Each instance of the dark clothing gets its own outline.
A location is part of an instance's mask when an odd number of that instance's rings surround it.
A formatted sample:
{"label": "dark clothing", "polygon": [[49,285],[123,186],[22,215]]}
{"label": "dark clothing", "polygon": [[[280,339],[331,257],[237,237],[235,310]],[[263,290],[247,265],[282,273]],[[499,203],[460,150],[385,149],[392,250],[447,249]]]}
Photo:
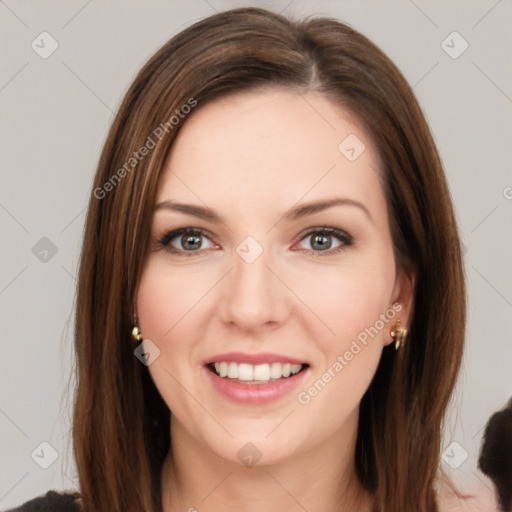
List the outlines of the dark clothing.
{"label": "dark clothing", "polygon": [[81,508],[79,499],[80,495],[79,493],[61,493],[54,491],[48,491],[46,494],[32,499],[24,503],[18,507],[7,510],[4,512],[80,512]]}

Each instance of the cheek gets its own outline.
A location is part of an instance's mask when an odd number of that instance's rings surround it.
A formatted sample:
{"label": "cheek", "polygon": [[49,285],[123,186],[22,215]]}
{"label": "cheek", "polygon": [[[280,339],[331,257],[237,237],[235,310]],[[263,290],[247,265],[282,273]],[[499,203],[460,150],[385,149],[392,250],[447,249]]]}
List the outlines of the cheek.
{"label": "cheek", "polygon": [[[358,337],[363,341],[368,329],[372,331],[371,339],[378,341],[387,336],[389,320],[382,326],[381,315],[388,313],[393,314],[391,306],[392,295],[395,277],[393,256],[386,258],[383,253],[379,258],[361,260],[356,263],[337,268],[333,267],[323,274],[320,279],[303,280],[296,284],[297,295],[307,298],[306,304],[322,322],[323,326],[317,333],[319,342],[323,344],[322,352],[331,356],[346,347],[354,339]],[[372,328],[377,324],[378,335]],[[310,282],[316,282],[316,286],[311,286]]]}
{"label": "cheek", "polygon": [[[322,415],[328,410],[334,426],[344,419],[358,404],[368,387],[378,366],[384,343],[389,341],[391,328],[397,318],[391,302],[395,279],[395,264],[392,248],[373,254],[369,252],[363,257],[359,254],[342,267],[330,268],[321,280],[326,286],[309,287],[308,307],[317,314],[321,322],[310,314],[309,331],[314,324],[315,353],[319,354],[316,370],[299,398],[300,403],[316,402],[311,409]],[[298,295],[307,293],[304,284]]]}
{"label": "cheek", "polygon": [[[196,274],[192,275],[188,272],[177,269],[170,270],[165,264],[156,259],[150,259],[142,275],[137,300],[137,309],[140,327],[144,336],[153,340],[158,344],[163,345],[165,341],[175,337],[187,323],[186,317],[199,302],[204,295],[206,286],[201,284],[202,278]],[[185,335],[180,338],[186,340]]]}
{"label": "cheek", "polygon": [[389,335],[396,313],[389,303],[394,275],[388,276],[378,273],[354,272],[347,275],[339,274],[337,278],[332,277],[328,291],[311,296],[311,309],[320,312],[321,319],[335,334],[325,328],[316,330],[315,348],[322,357],[317,360],[315,371],[299,392],[298,399],[310,416],[324,418],[324,428],[330,432],[338,427],[357,407],[370,384],[380,361],[384,341],[388,341]]}
{"label": "cheek", "polygon": [[200,284],[200,280],[192,277],[188,272],[172,271],[165,264],[156,259],[150,259],[142,275],[137,300],[138,323],[144,339],[150,339],[159,349],[159,355],[148,368],[152,378],[170,409],[186,406],[179,383],[190,389],[192,385],[189,364],[192,360],[194,365],[200,360],[194,340],[199,338],[193,330],[201,323],[197,316],[200,312],[200,302],[205,292],[205,287]]}
{"label": "cheek", "polygon": [[180,412],[183,417],[193,417],[194,407],[188,400],[183,388],[193,390],[194,383],[187,362],[191,360],[197,361],[198,359],[194,345],[195,336],[192,327],[199,325],[198,319],[193,316],[200,311],[198,305],[207,288],[201,285],[201,280],[190,275],[190,273],[169,268],[164,262],[150,257],[142,275],[137,296],[137,310],[139,326],[145,339],[149,339],[160,349],[160,354],[148,368],[152,378],[163,399],[171,410]]}

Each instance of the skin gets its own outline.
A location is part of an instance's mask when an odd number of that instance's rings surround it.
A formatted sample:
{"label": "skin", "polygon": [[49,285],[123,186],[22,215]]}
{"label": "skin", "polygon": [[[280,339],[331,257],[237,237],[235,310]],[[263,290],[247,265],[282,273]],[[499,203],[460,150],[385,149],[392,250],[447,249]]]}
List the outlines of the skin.
{"label": "skin", "polygon": [[438,495],[440,506],[439,512],[480,512],[485,511],[492,512],[496,512],[500,511],[499,500],[492,480],[479,470],[473,471],[469,477],[466,473],[463,477],[454,478],[452,475],[451,486],[448,482],[441,480],[438,484]]}
{"label": "skin", "polygon": [[[272,88],[234,94],[199,107],[186,119],[163,170],[156,203],[172,200],[211,208],[224,218],[224,223],[216,223],[164,208],[154,212],[151,246],[137,294],[137,312],[143,336],[157,345],[161,354],[148,368],[156,385],[171,411],[172,456],[168,456],[162,474],[163,510],[234,511],[288,510],[292,511],[371,510],[370,499],[357,482],[353,463],[360,401],[378,365],[383,347],[393,341],[390,334],[397,318],[407,327],[411,313],[414,277],[396,269],[378,153],[355,116],[316,93],[299,94],[287,89]],[[281,353],[306,361],[311,365],[299,389],[268,405],[234,404],[219,394],[206,377],[203,362],[213,355],[231,351]],[[377,333],[307,405],[298,402],[298,393],[311,387],[351,346],[353,340],[399,302],[403,309]],[[206,229],[201,248],[190,257],[172,254],[158,243],[166,233],[185,226]],[[368,210],[349,205],[336,206],[294,221],[284,220],[284,213],[299,204],[341,196],[361,203]],[[330,251],[344,245],[342,252],[324,254],[308,230],[325,226],[341,229],[354,237],[350,246],[332,236]],[[355,134],[367,147],[355,161],[349,161],[337,147],[350,134]],[[263,253],[249,265],[235,250],[249,234],[262,246]],[[246,467],[236,455],[248,441],[257,447],[262,457],[254,467]],[[178,235],[171,244],[183,253],[187,251]]]}

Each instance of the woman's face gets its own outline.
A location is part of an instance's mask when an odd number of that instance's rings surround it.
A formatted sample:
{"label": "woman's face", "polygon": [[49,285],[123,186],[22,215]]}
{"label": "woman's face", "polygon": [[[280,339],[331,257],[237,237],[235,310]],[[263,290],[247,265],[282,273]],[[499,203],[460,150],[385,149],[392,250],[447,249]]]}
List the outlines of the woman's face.
{"label": "woman's face", "polygon": [[[283,89],[270,89],[263,92],[245,92],[218,99],[195,110],[185,122],[166,163],[158,191],[152,227],[151,250],[144,268],[137,299],[138,318],[146,349],[156,346],[161,353],[148,367],[157,388],[172,412],[171,428],[174,439],[180,436],[228,461],[239,463],[273,463],[348,439],[354,440],[359,404],[377,368],[383,347],[392,341],[390,333],[398,317],[407,326],[412,283],[405,275],[397,274],[377,151],[360,124],[345,111],[314,92],[302,95]],[[326,208],[320,205],[335,199],[340,201]],[[187,227],[195,232],[172,233]]]}

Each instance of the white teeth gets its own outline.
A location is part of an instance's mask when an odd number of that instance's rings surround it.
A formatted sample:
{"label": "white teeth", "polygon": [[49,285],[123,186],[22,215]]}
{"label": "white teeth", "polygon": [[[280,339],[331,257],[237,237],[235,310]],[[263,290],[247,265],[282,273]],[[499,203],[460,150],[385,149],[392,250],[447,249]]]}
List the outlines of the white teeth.
{"label": "white teeth", "polygon": [[296,365],[291,365],[291,374],[294,375],[301,371],[303,365],[301,364],[294,364]]}
{"label": "white teeth", "polygon": [[238,367],[238,378],[239,380],[248,381],[252,381],[253,379],[254,368],[252,365],[248,364],[239,364]]}
{"label": "white teeth", "polygon": [[227,375],[228,368],[228,364],[229,363],[224,362],[220,363],[220,369],[219,373],[221,377],[226,377]]}
{"label": "white teeth", "polygon": [[255,380],[262,381],[266,381],[270,380],[270,368],[269,364],[260,364],[262,365],[257,365],[254,367],[253,378]]}
{"label": "white teeth", "polygon": [[238,379],[238,367],[237,363],[232,362],[228,364],[227,377],[236,379],[237,377]]}
{"label": "white teeth", "polygon": [[232,379],[236,379],[244,381],[252,381],[267,382],[271,379],[287,378],[291,375],[297,374],[302,368],[302,364],[278,363],[254,365],[244,363],[238,364],[234,362],[216,362],[214,365],[216,373],[221,377],[227,377]]}
{"label": "white teeth", "polygon": [[272,363],[270,371],[270,374],[271,378],[275,379],[283,377],[282,376],[282,367],[281,363]]}

